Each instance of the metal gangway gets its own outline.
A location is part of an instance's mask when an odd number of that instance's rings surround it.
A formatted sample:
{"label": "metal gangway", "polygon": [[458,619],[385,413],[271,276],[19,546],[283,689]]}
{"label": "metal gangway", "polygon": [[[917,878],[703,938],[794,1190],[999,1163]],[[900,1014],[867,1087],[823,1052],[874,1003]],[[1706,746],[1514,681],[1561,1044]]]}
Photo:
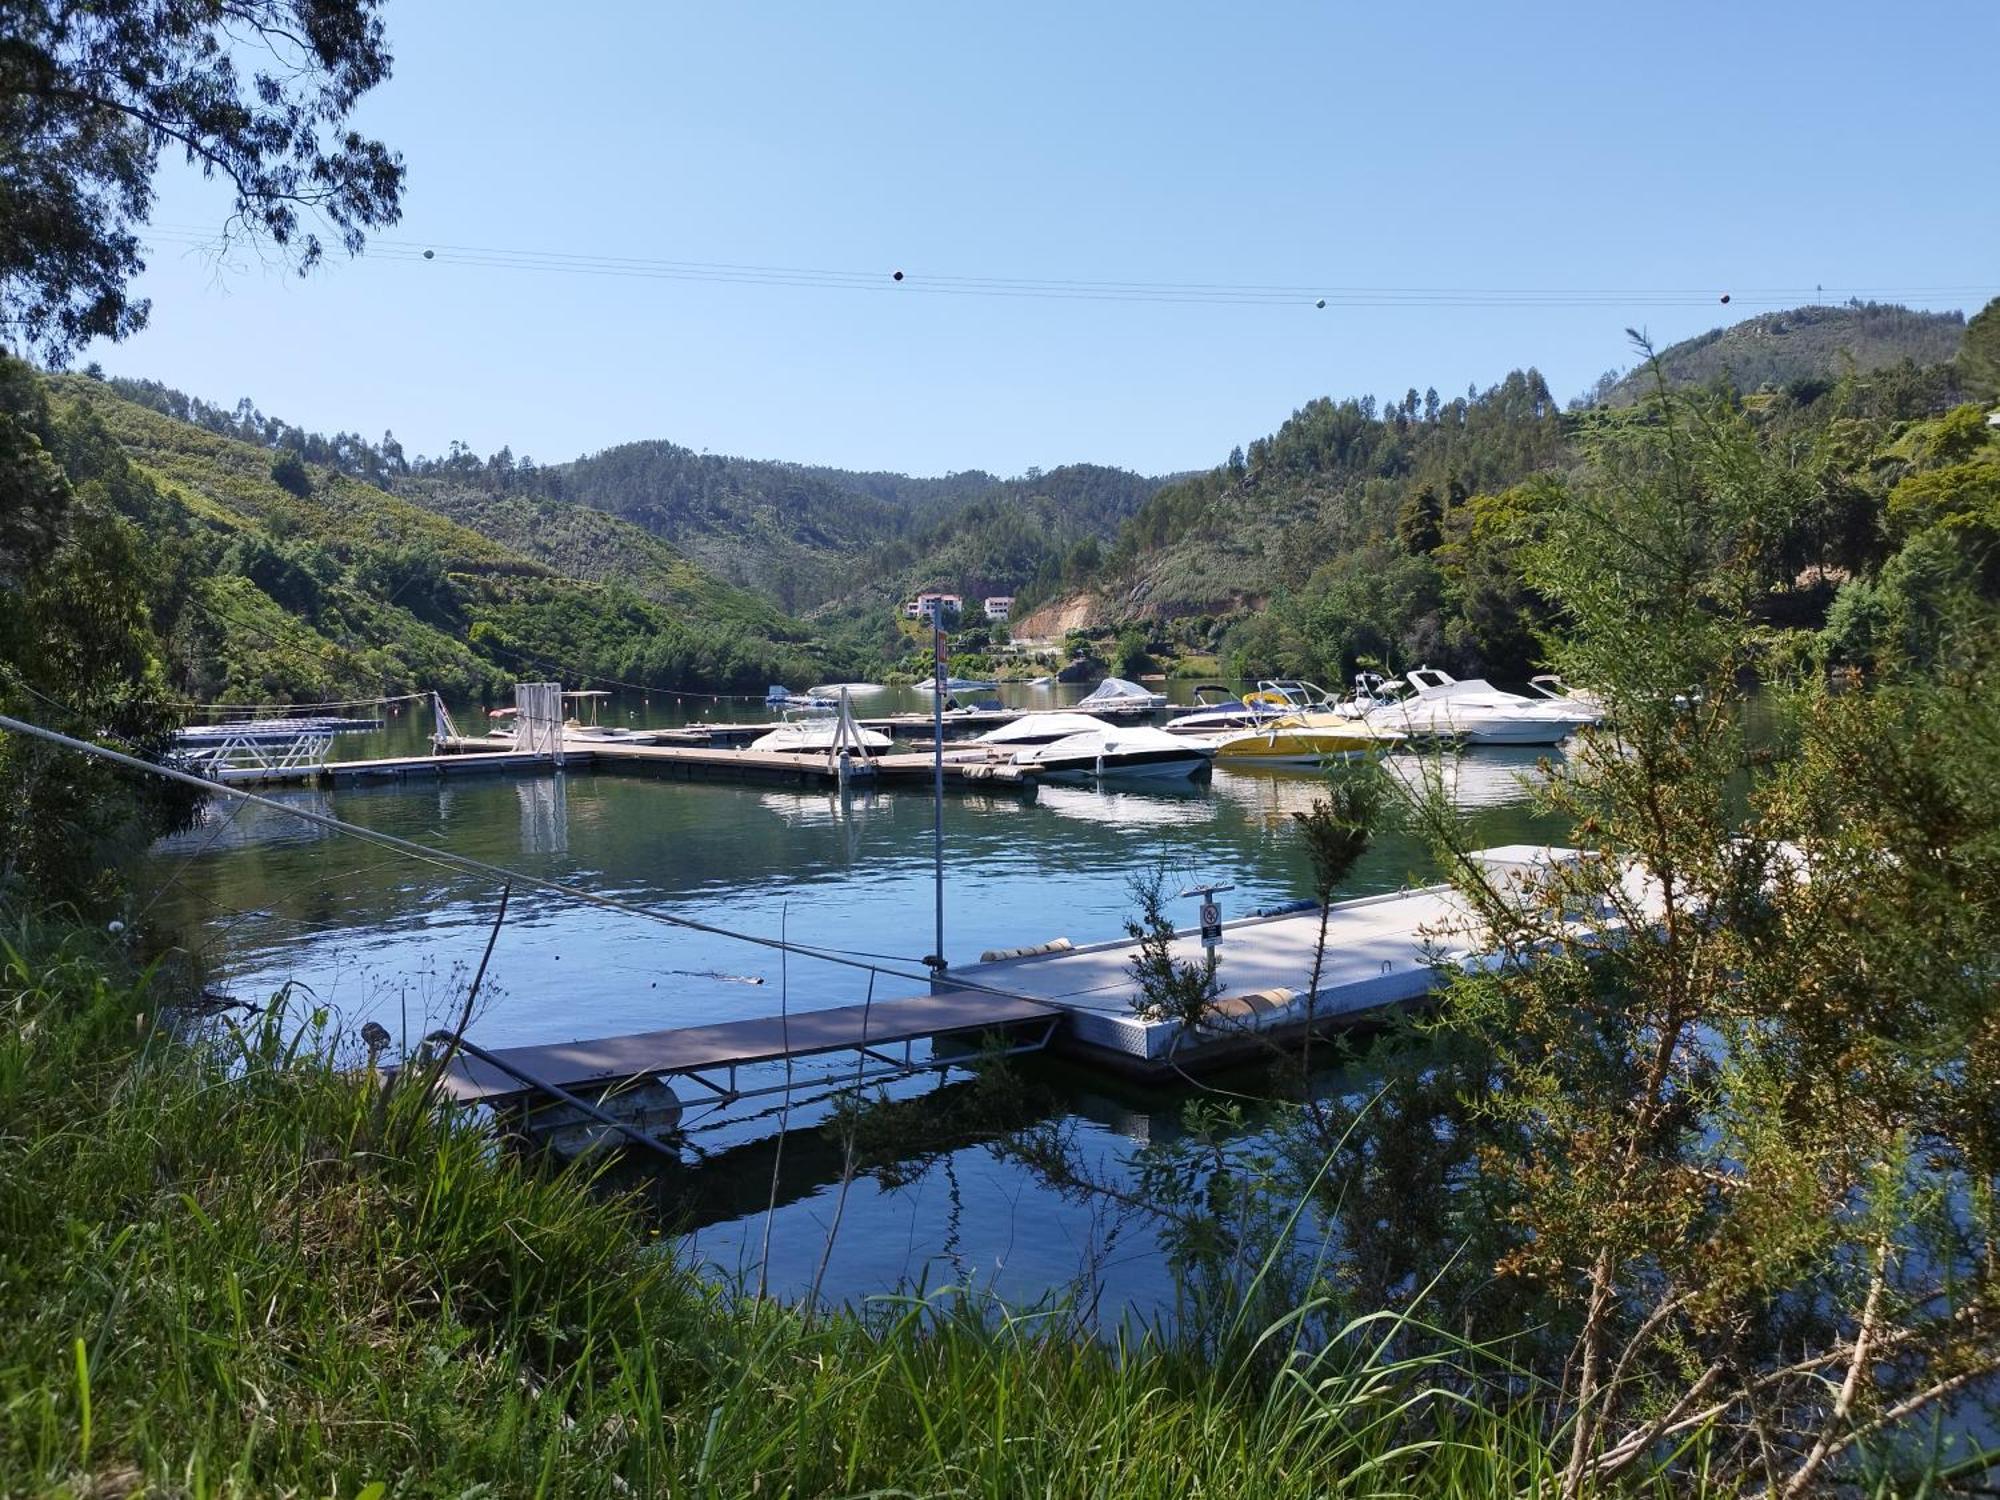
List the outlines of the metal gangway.
{"label": "metal gangway", "polygon": [[276,778],[291,778],[326,766],[337,731],[336,721],[305,719],[247,721],[184,731],[176,737],[174,758],[188,769],[220,781],[251,782]]}

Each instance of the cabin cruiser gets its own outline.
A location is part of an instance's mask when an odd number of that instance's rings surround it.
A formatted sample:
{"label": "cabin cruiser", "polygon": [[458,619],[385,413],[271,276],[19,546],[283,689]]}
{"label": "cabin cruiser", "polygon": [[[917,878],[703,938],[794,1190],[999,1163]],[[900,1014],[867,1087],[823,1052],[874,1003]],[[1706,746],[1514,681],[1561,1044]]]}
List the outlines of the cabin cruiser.
{"label": "cabin cruiser", "polygon": [[1079,711],[1095,714],[1125,714],[1148,713],[1166,705],[1166,695],[1152,691],[1132,681],[1113,677],[1105,679],[1095,690],[1074,705]]}
{"label": "cabin cruiser", "polygon": [[1270,765],[1316,765],[1389,751],[1405,742],[1407,735],[1363,721],[1345,720],[1321,715],[1292,714],[1273,718],[1258,726],[1210,739],[1218,761]]}
{"label": "cabin cruiser", "polygon": [[1529,685],[1544,698],[1577,706],[1595,712],[1602,718],[1606,711],[1602,698],[1587,689],[1572,688],[1558,674],[1546,673],[1531,678]]}
{"label": "cabin cruiser", "polygon": [[1113,726],[1106,721],[1085,713],[1068,711],[1027,712],[1005,724],[975,737],[974,744],[1011,748],[1047,744],[1072,735],[1111,730]]}
{"label": "cabin cruiser", "polygon": [[812,752],[827,754],[843,748],[864,755],[875,754],[892,747],[891,736],[850,724],[844,736],[839,719],[818,718],[782,724],[751,742],[748,748],[753,751]]}
{"label": "cabin cruiser", "polygon": [[1193,689],[1195,704],[1191,711],[1169,720],[1162,728],[1171,733],[1212,734],[1252,728],[1284,716],[1289,710],[1269,702],[1238,699],[1221,685],[1201,684]]}
{"label": "cabin cruiser", "polygon": [[1503,691],[1483,679],[1458,680],[1442,670],[1425,667],[1409,671],[1402,680],[1384,680],[1365,673],[1357,678],[1356,694],[1339,710],[1367,725],[1425,739],[1451,739],[1474,745],[1554,745],[1577,730],[1601,722],[1602,712],[1580,699],[1550,695],[1539,700]]}
{"label": "cabin cruiser", "polygon": [[1146,726],[1110,726],[1071,735],[1015,753],[1014,764],[1053,780],[1088,781],[1121,780],[1184,780],[1208,775],[1215,751],[1208,745]]}

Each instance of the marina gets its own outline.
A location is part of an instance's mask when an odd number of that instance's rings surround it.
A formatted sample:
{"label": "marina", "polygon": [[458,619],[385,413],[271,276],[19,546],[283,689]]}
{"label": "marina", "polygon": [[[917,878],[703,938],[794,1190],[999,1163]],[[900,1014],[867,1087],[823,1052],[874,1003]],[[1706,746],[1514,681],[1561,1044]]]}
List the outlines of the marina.
{"label": "marina", "polygon": [[[978,1059],[1005,1051],[1044,1119],[1076,1136],[1115,1178],[1135,1145],[1175,1134],[1190,1083],[1282,1055],[1308,1016],[1318,1031],[1371,1024],[1435,986],[1432,944],[1451,951],[1450,912],[1419,843],[1386,829],[1336,900],[1319,996],[1305,1001],[1318,917],[1298,908],[1310,881],[1291,821],[1325,791],[1312,768],[1219,763],[1203,781],[1063,782],[968,776],[952,756],[980,754],[969,737],[946,741],[946,798],[934,805],[933,759],[904,738],[882,756],[892,774],[838,783],[821,755],[782,755],[753,782],[761,754],[675,742],[693,719],[622,697],[603,717],[654,737],[656,744],[565,745],[559,774],[546,756],[481,748],[433,755],[429,712],[405,710],[317,777],[265,784],[260,795],[537,879],[571,882],[641,907],[790,943],[789,955],[515,890],[466,1045],[521,1067],[594,1110],[602,1100],[692,1174],[689,1253],[726,1268],[760,1242],[766,1192],[733,1187],[726,1162],[781,1160],[772,1283],[800,1291],[819,1270],[789,1247],[814,1244],[840,1168],[816,1142],[836,1098],[880,1093],[925,1117],[980,1095]],[[372,1018],[408,1049],[453,1017],[495,917],[500,878],[390,858],[260,806],[232,809],[219,798],[200,826],[159,846],[163,914],[229,938],[223,992],[257,1001],[294,984],[350,1028]],[[989,1153],[976,1132],[944,1138],[881,1183],[854,1184],[827,1287],[857,1294],[947,1265],[1030,1299],[1071,1274],[1092,1233],[1087,1214]],[[1224,881],[1218,1024],[1192,1039],[1134,1013],[1129,965],[1133,875],[1163,867],[1178,886]],[[1534,753],[1489,749],[1440,759],[1397,750],[1386,762],[1400,782],[1439,779],[1474,819],[1482,846],[1546,848],[1566,831],[1536,817],[1526,799]],[[558,1151],[601,1144],[610,1127],[520,1080],[478,1107],[526,1120]],[[942,811],[945,971],[933,981],[933,818]],[[1087,686],[1005,695],[1010,724],[1073,704]],[[1166,1291],[1152,1260],[1121,1284],[1120,1302],[1147,1307]],[[1195,902],[1176,907],[1178,957],[1199,955]],[[608,1047],[620,1061],[607,1079],[583,1062]],[[964,1199],[942,1212],[936,1192],[956,1180]],[[813,1035],[858,1044],[824,1051],[806,1044]],[[1036,1006],[1010,1022],[986,1006]],[[898,1011],[941,997],[946,1011]]]}

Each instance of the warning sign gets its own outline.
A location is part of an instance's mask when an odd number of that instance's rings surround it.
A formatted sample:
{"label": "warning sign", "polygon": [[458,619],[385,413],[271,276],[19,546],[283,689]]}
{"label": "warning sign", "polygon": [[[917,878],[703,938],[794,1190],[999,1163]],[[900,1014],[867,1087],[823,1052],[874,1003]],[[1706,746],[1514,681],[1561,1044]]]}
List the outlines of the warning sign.
{"label": "warning sign", "polygon": [[1206,945],[1214,945],[1220,941],[1222,920],[1219,903],[1208,899],[1200,907],[1201,940]]}

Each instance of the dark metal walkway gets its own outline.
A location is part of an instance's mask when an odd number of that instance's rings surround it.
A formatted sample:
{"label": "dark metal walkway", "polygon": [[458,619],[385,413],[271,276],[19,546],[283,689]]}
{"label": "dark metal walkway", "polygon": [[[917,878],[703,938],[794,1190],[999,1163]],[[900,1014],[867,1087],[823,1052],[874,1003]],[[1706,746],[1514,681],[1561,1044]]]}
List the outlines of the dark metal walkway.
{"label": "dark metal walkway", "polygon": [[665,1075],[683,1076],[841,1051],[867,1051],[953,1033],[982,1031],[1043,1022],[1043,1041],[1062,1013],[1056,1006],[973,992],[952,992],[689,1028],[668,1029],[596,1039],[498,1049],[487,1053],[505,1068],[462,1054],[443,1077],[442,1091],[463,1102],[494,1102],[537,1093],[525,1078],[575,1093],[595,1094],[620,1085]]}

